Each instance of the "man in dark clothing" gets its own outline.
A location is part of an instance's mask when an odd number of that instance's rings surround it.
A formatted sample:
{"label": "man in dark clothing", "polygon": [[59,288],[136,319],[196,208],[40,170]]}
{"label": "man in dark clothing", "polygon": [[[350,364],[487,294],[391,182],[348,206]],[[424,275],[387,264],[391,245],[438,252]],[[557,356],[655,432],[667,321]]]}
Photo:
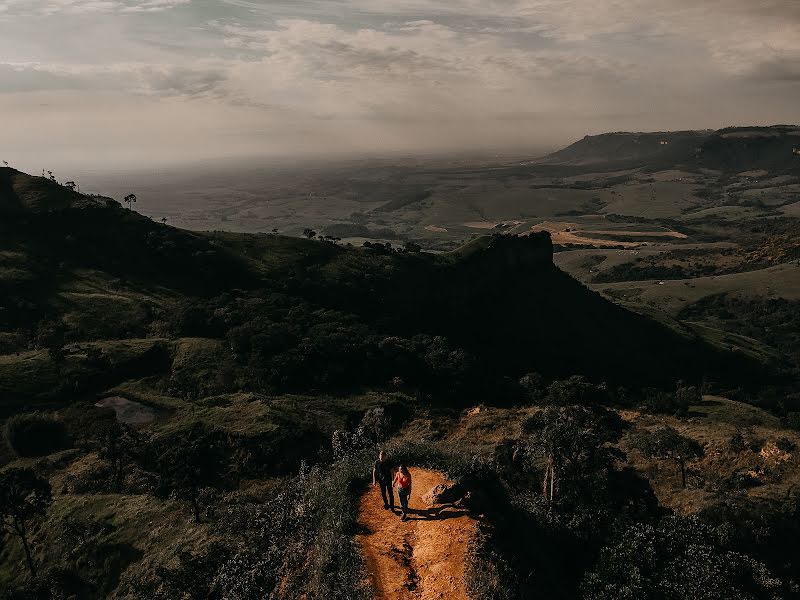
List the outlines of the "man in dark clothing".
{"label": "man in dark clothing", "polygon": [[388,460],[384,451],[380,451],[378,459],[373,466],[373,485],[379,485],[384,504],[384,509],[390,509],[394,512],[394,496],[392,484],[393,476],[391,464]]}

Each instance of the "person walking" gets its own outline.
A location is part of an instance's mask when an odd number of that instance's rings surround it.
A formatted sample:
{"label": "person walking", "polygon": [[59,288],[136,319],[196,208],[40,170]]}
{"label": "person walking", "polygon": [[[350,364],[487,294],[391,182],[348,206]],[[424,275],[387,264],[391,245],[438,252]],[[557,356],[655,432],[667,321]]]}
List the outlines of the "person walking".
{"label": "person walking", "polygon": [[384,509],[390,509],[394,512],[394,495],[392,485],[392,469],[390,464],[384,451],[380,451],[378,458],[374,464],[372,476],[374,486],[379,484],[384,505]]}
{"label": "person walking", "polygon": [[412,478],[410,472],[404,465],[400,465],[395,475],[393,483],[397,490],[401,507],[402,521],[408,521],[408,506],[412,488]]}

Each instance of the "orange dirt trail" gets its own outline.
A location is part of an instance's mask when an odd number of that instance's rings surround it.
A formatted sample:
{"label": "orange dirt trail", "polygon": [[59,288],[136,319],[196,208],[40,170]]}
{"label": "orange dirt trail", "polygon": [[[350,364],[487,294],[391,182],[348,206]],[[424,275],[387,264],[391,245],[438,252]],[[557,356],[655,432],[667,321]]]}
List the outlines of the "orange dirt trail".
{"label": "orange dirt trail", "polygon": [[371,486],[360,500],[359,522],[364,531],[358,537],[373,586],[375,600],[468,600],[464,579],[467,548],[476,531],[476,523],[465,510],[448,505],[428,507],[420,498],[433,487],[447,481],[441,473],[417,468],[410,468],[413,485],[409,508],[409,522],[400,522],[399,503],[395,493],[396,514],[384,509],[379,488]]}

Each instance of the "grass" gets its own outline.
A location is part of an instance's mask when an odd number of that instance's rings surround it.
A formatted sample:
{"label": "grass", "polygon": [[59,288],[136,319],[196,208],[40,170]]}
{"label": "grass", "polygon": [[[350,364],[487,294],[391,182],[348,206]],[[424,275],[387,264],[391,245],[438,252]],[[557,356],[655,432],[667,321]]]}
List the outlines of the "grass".
{"label": "grass", "polygon": [[[777,418],[763,410],[747,404],[716,396],[704,396],[703,402],[690,408],[689,417],[683,420],[668,416],[643,414],[631,411],[625,413],[626,419],[632,424],[631,435],[641,428],[650,429],[668,424],[684,435],[694,438],[704,446],[705,456],[688,464],[689,484],[686,489],[681,489],[680,478],[674,462],[643,459],[636,451],[629,450],[623,438],[622,447],[628,453],[628,462],[650,482],[661,504],[685,515],[693,514],[733,498],[746,499],[752,502],[768,502],[779,505],[800,485],[800,474],[796,467],[796,457],[785,463],[779,463],[759,453],[782,437],[800,445],[800,435],[793,431],[782,428]],[[735,483],[737,476],[750,472],[760,473],[756,485],[751,487],[737,487]],[[733,450],[730,439],[738,432],[743,432],[748,447],[742,450]]]}
{"label": "grass", "polygon": [[0,356],[0,395],[5,409],[15,402],[11,398],[20,397],[39,397],[47,394],[60,386],[60,371],[58,366],[50,360],[47,352],[42,350]]}
{"label": "grass", "polygon": [[[201,548],[211,537],[208,524],[190,524],[190,510],[177,509],[176,503],[142,495],[95,494],[91,495],[56,494],[48,513],[48,526],[36,535],[35,558],[42,566],[71,565],[73,552],[78,563],[77,571],[96,587],[98,596],[105,596],[113,590],[121,579],[129,577],[132,572],[153,572],[160,566],[169,564],[181,550]],[[63,537],[64,524],[70,521],[103,524],[103,532],[92,542],[95,548],[92,564],[86,562],[86,548],[80,547],[78,541]],[[12,585],[21,583],[28,577],[16,567],[22,562],[22,551],[20,545],[13,541],[5,547],[0,555],[0,580]]]}
{"label": "grass", "polygon": [[63,323],[73,332],[78,332],[83,339],[107,339],[133,337],[140,334],[148,320],[147,312],[140,302],[122,295],[103,293],[88,293],[64,292],[59,296],[64,305]]}
{"label": "grass", "polygon": [[786,263],[765,269],[717,276],[701,277],[688,280],[665,280],[662,285],[657,281],[627,282],[591,285],[592,288],[605,294],[613,294],[629,288],[640,288],[642,293],[635,303],[655,306],[672,315],[677,315],[684,307],[708,296],[724,293],[792,299],[800,299],[800,264]]}
{"label": "grass", "polygon": [[146,405],[153,408],[165,411],[174,411],[185,407],[187,403],[184,399],[168,395],[159,391],[156,386],[160,378],[156,377],[149,377],[142,379],[126,381],[120,384],[107,389],[102,396],[120,396]]}
{"label": "grass", "polygon": [[[54,302],[64,310],[64,323],[90,341],[67,345],[64,364],[55,364],[44,349],[0,356],[0,410],[13,411],[25,404],[63,404],[76,395],[91,399],[96,393],[122,396],[158,409],[159,419],[144,431],[157,437],[180,436],[198,420],[226,431],[238,447],[245,484],[219,506],[258,505],[259,515],[289,529],[249,529],[249,534],[273,545],[257,548],[284,561],[285,596],[347,598],[364,593],[364,572],[352,540],[356,527],[354,502],[368,477],[374,448],[296,475],[302,461],[328,460],[332,432],[355,429],[367,409],[380,408],[409,412],[416,403],[402,393],[352,391],[341,395],[270,395],[245,392],[217,393],[215,382],[226,362],[233,358],[224,340],[194,337],[177,339],[145,338],[153,312],[174,310],[182,294],[146,284],[140,285],[87,269],[58,282]],[[462,224],[475,221],[525,220],[521,228],[569,210],[582,210],[596,197],[608,204],[603,211],[638,216],[676,216],[698,200],[690,196],[695,183],[664,180],[653,185],[640,180],[595,190],[573,190],[540,180],[534,190],[522,169],[514,177],[477,172],[455,174],[426,200],[377,217],[401,231],[428,223],[451,228],[449,239],[467,238],[474,232]],[[59,526],[70,518],[93,519],[109,524],[99,543],[109,556],[96,576],[104,590],[140,577],[153,578],[158,566],[177,568],[180,551],[203,554],[220,533],[208,524],[192,525],[183,504],[141,495],[69,494],[60,487],[66,475],[92,465],[94,454],[74,462],[75,450],[26,463],[50,474],[57,486],[51,524],[41,533],[40,558],[54,564],[59,560]],[[728,496],[773,501],[786,496],[797,482],[796,463],[770,465],[756,452],[732,454],[728,442],[739,427],[747,429],[748,439],[762,447],[781,436],[799,438],[781,429],[776,419],[758,409],[722,399],[708,399],[683,420],[628,411],[634,429],[669,424],[705,443],[708,456],[694,464],[689,490],[676,488],[674,469],[633,456],[629,463],[650,479],[663,504],[685,514],[701,510]],[[285,237],[228,233],[206,233],[193,236],[244,258],[251,270],[277,283],[327,282],[363,281],[363,275],[398,273],[421,260],[437,267],[482,254],[493,240],[483,236],[447,256],[387,255]],[[458,482],[490,476],[501,454],[521,437],[520,422],[533,408],[484,407],[470,417],[445,409],[420,413],[387,447],[395,457],[443,471]],[[788,264],[761,271],[687,281],[637,282],[594,287],[617,295],[638,287],[630,303],[683,334],[700,332],[718,345],[737,346],[757,357],[775,359],[774,354],[749,338],[725,334],[702,323],[687,325],[672,319],[686,304],[720,291],[747,293],[763,288],[770,293],[800,298],[798,266]],[[471,589],[475,599],[503,598],[510,574],[502,556],[493,554],[490,534],[479,538],[471,560]],[[638,255],[614,250],[566,252],[557,257],[567,269],[588,272],[587,259],[601,254],[603,269],[667,247],[650,245]],[[580,215],[560,218],[578,223],[582,230],[650,230],[661,226],[654,223],[619,225],[608,219]],[[5,253],[0,256],[0,279],[24,280],[32,266],[26,254]],[[750,490],[724,488],[737,470],[765,467],[765,481]],[[19,562],[18,550],[11,543],[1,556],[0,581],[18,581],[10,569]],[[293,227],[314,226],[323,215],[307,207],[287,218]],[[583,305],[576,300],[572,307],[545,303],[544,325],[557,314],[578,315]],[[519,314],[529,319],[538,308],[530,288],[516,288],[525,300]],[[142,373],[136,364],[161,347],[165,360]],[[88,357],[98,351],[111,367],[93,365]],[[308,511],[298,526],[296,509]],[[588,318],[584,329],[591,330],[599,323]],[[659,205],[652,215],[652,193]],[[277,507],[266,506],[273,493]],[[621,327],[601,339],[612,339]]]}
{"label": "grass", "polygon": [[[54,362],[47,351],[39,350],[0,355],[0,412],[7,412],[29,405],[63,404],[73,397],[92,393],[125,379],[138,370],[156,368],[159,359],[155,354],[166,340],[152,338],[148,339],[109,340],[65,345],[65,359],[59,363]],[[107,362],[93,363],[88,360],[89,351],[97,351]]]}
{"label": "grass", "polygon": [[[141,495],[60,493],[66,475],[83,468],[72,450],[40,460],[50,461],[56,495],[47,526],[37,536],[37,559],[49,565],[71,558],[62,545],[62,524],[75,519],[104,523],[103,531],[94,542],[104,558],[88,567],[80,547],[74,559],[83,565],[81,573],[106,591],[116,587],[118,593],[158,583],[153,577],[158,568],[180,569],[179,555],[185,551],[198,557],[214,551],[211,542],[220,541],[235,553],[248,548],[241,540],[260,540],[248,549],[261,553],[261,544],[280,539],[280,546],[268,560],[280,567],[282,597],[369,598],[363,564],[352,538],[357,531],[356,502],[365,487],[376,448],[370,446],[313,469],[289,469],[282,478],[250,478],[226,501],[225,510],[201,524],[191,523],[191,509],[183,503]],[[763,445],[784,435],[800,443],[800,435],[782,430],[777,419],[752,406],[716,397],[707,397],[684,419],[626,411],[625,416],[635,430],[669,424],[700,441],[706,448],[706,458],[690,465],[690,488],[681,490],[673,465],[644,460],[629,451],[629,462],[650,480],[662,504],[682,513],[697,512],[719,501],[711,476],[717,472],[726,476],[749,462],[763,460],[756,452],[737,457],[727,448],[732,433],[745,424],[749,427],[747,436]],[[399,393],[372,392],[347,397],[224,395],[174,405],[168,419],[151,425],[155,436],[176,434],[193,421],[203,420],[229,431],[234,436],[254,437],[261,443],[273,443],[306,427],[318,429],[327,437],[335,429],[352,431],[360,415],[369,408],[411,401]],[[536,408],[503,408],[482,406],[478,412],[422,411],[385,445],[393,459],[442,471],[453,480],[488,490],[493,490],[496,450],[521,437],[520,423]],[[475,600],[513,598],[517,574],[489,528],[483,528],[471,548],[467,570],[469,591]],[[799,482],[792,463],[772,468],[775,479],[745,493],[751,500],[777,501]],[[20,583],[25,576],[13,570],[21,559],[20,550],[13,541],[3,551],[0,581]],[[238,533],[228,522],[228,511],[245,510],[247,533]],[[147,382],[138,382],[139,395],[146,397]],[[237,558],[245,564],[256,558],[246,553]],[[244,582],[240,575],[224,581]]]}

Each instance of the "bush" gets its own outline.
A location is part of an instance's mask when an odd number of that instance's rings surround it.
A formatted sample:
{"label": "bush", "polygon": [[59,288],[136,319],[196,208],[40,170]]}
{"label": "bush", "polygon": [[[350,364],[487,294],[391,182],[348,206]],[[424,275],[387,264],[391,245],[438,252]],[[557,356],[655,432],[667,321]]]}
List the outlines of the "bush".
{"label": "bush", "polygon": [[691,405],[698,404],[703,400],[699,389],[693,386],[685,386],[679,381],[674,393],[667,392],[659,389],[651,388],[647,388],[642,391],[641,407],[649,412],[667,414],[671,414],[677,416],[687,416]]}
{"label": "bush", "polygon": [[70,442],[65,425],[51,416],[38,413],[30,413],[12,416],[6,423],[5,430],[6,441],[18,457],[38,457],[47,455],[70,447]]}
{"label": "bush", "polygon": [[783,423],[785,427],[798,431],[800,431],[800,412],[796,412],[792,411],[794,412],[789,412],[783,420]]}
{"label": "bush", "polygon": [[486,531],[482,530],[470,546],[466,571],[466,585],[472,599],[479,600],[514,600],[517,596],[517,590],[519,586],[517,575],[505,557],[495,549],[496,543]]}
{"label": "bush", "polygon": [[299,473],[276,482],[263,499],[236,492],[227,495],[217,518],[210,527],[219,541],[195,553],[183,552],[178,557],[177,566],[167,565],[157,570],[155,580],[142,573],[136,573],[122,584],[122,596],[171,599],[191,593],[191,597],[255,600],[282,598],[324,598],[332,600],[365,600],[371,596],[364,565],[352,537],[356,530],[356,499],[366,482],[373,453],[351,452],[334,464],[324,467],[303,465]]}
{"label": "bush", "polygon": [[617,540],[602,550],[593,571],[586,574],[583,583],[583,597],[590,600],[649,598],[656,600],[692,599],[715,600],[723,598],[781,598],[781,582],[759,561],[730,547],[724,528],[714,528],[694,518],[666,517],[654,526],[649,524],[634,524],[623,531]]}

